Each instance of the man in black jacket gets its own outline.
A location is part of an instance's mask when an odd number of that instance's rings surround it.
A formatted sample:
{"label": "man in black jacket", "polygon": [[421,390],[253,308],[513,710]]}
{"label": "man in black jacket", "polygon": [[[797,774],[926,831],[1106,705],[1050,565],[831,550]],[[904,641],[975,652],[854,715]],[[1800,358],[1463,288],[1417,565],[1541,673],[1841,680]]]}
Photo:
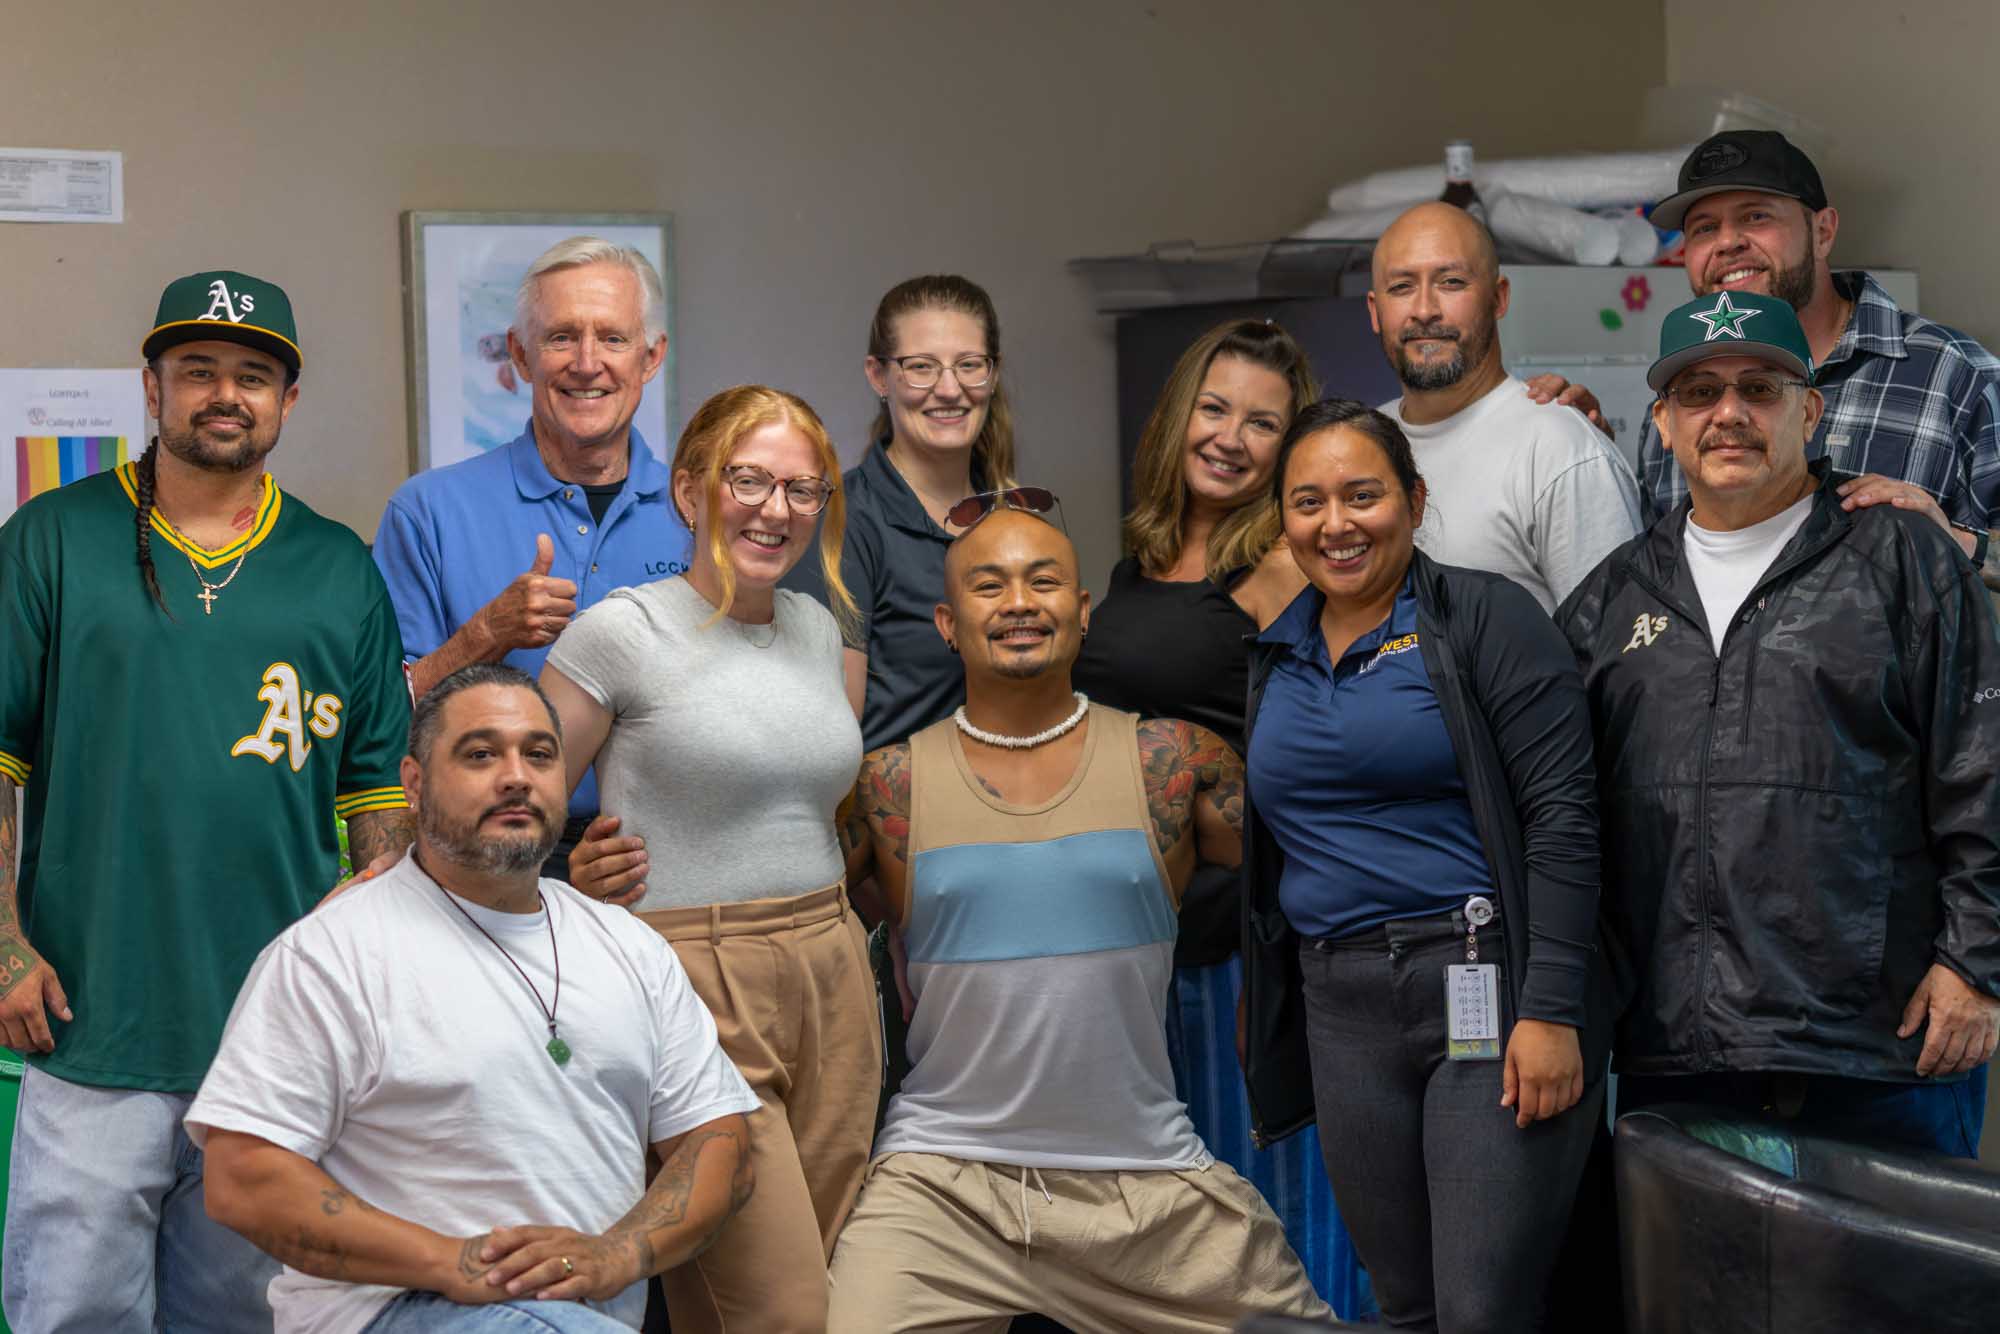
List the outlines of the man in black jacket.
{"label": "man in black jacket", "polygon": [[1648,383],[1660,393],[1652,418],[1689,482],[1690,500],[1604,561],[1557,613],[1578,656],[1591,704],[1599,770],[1607,925],[1631,972],[1615,1046],[1621,1110],[1656,1101],[1692,1101],[1776,1114],[1819,1130],[1974,1156],[1983,1112],[1965,1078],[2000,1042],[2000,643],[1978,574],[1946,534],[1921,516],[1887,506],[1844,512],[1824,459],[1808,465],[1804,449],[1822,413],[1805,337],[1790,305],[1755,293],[1719,291],[1669,314]]}

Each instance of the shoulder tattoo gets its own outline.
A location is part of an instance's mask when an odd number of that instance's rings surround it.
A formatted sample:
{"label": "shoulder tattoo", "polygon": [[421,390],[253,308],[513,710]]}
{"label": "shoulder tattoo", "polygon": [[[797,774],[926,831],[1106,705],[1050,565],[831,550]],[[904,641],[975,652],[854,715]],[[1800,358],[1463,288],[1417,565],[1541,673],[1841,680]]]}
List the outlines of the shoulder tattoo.
{"label": "shoulder tattoo", "polygon": [[1139,723],[1136,736],[1149,810],[1157,843],[1163,852],[1174,848],[1189,832],[1197,799],[1209,800],[1230,824],[1241,827],[1243,772],[1241,760],[1213,733],[1180,720],[1158,719]]}
{"label": "shoulder tattoo", "polygon": [[855,822],[857,831],[865,828],[895,847],[899,860],[904,857],[910,830],[910,757],[907,743],[881,748],[865,757],[858,778],[850,820]]}

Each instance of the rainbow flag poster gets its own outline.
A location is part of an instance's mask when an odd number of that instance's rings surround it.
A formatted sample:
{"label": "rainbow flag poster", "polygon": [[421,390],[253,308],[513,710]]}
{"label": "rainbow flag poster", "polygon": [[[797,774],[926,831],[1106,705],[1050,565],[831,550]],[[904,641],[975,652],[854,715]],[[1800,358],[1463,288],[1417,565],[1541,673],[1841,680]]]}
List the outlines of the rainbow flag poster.
{"label": "rainbow flag poster", "polygon": [[126,438],[121,436],[38,436],[16,438],[16,505],[23,503],[37,495],[93,474],[113,468],[127,461]]}

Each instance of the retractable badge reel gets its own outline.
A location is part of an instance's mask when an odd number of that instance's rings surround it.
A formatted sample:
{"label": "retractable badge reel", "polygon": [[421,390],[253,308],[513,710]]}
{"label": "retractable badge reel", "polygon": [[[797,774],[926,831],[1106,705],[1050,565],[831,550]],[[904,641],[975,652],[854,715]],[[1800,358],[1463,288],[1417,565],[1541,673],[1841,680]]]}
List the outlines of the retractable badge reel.
{"label": "retractable badge reel", "polygon": [[1463,912],[1467,930],[1465,963],[1446,966],[1447,1034],[1447,1058],[1453,1060],[1498,1060],[1502,1055],[1499,987],[1497,965],[1479,963],[1478,930],[1494,921],[1495,909],[1489,898],[1475,894],[1467,899]]}

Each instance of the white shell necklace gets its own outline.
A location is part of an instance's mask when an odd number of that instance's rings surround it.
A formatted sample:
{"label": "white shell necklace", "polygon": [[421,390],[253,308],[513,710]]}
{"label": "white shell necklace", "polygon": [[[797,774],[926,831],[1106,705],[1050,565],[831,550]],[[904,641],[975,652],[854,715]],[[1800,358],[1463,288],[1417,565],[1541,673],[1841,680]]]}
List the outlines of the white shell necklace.
{"label": "white shell necklace", "polygon": [[1076,728],[1088,713],[1089,700],[1079,691],[1072,694],[1076,702],[1076,710],[1062,721],[1041,732],[1025,737],[1006,735],[987,731],[970,723],[963,705],[955,710],[953,717],[956,725],[963,734],[986,745],[1013,750],[1031,749],[1060,738]]}

